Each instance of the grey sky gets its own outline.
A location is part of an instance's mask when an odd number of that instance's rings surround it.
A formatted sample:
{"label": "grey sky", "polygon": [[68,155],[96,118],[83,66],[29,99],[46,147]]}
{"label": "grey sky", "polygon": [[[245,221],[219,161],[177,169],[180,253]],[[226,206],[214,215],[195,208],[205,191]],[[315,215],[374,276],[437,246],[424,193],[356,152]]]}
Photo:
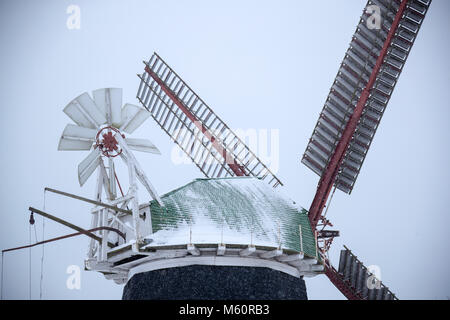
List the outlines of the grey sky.
{"label": "grey sky", "polygon": [[[232,128],[280,129],[280,169],[278,174],[292,198],[306,208],[310,206],[319,178],[299,162],[366,1],[161,1],[0,1],[0,40],[1,46],[0,99],[3,111],[0,121],[2,156],[0,171],[2,205],[0,231],[0,248],[6,248],[26,244],[28,240],[28,206],[43,207],[43,187],[49,186],[92,198],[95,181],[91,178],[81,190],[76,177],[76,166],[88,154],[84,152],[57,152],[57,143],[63,128],[71,120],[61,111],[69,101],[83,92],[105,87],[120,87],[124,89],[124,102],[136,103],[135,96],[143,61],[157,51]],[[332,248],[332,261],[337,264],[340,247],[346,243],[366,265],[380,265],[383,282],[402,299],[445,299],[450,296],[449,254],[447,232],[450,221],[447,207],[450,188],[448,110],[449,65],[449,1],[434,0],[398,83],[351,197],[337,191],[328,215],[341,234]],[[85,238],[73,238],[45,246],[43,297],[50,299],[121,299],[122,288],[95,272],[82,272],[81,290],[68,290],[66,268],[70,265],[83,265],[88,243]],[[151,180],[161,194],[187,183],[201,174],[194,165],[173,165],[170,156],[173,144],[150,118],[132,137],[150,138],[162,151],[162,157],[135,153]],[[4,298],[28,299],[28,250],[6,254],[4,265]],[[81,226],[89,227],[89,206],[50,194],[46,198],[46,210]],[[339,299],[344,298],[323,275],[307,281],[309,299]],[[38,299],[41,248],[32,249],[32,297]],[[81,8],[81,30],[68,30],[66,9],[72,3]],[[46,220],[45,237],[59,236],[72,231]],[[42,220],[37,218],[38,237],[41,237]]]}

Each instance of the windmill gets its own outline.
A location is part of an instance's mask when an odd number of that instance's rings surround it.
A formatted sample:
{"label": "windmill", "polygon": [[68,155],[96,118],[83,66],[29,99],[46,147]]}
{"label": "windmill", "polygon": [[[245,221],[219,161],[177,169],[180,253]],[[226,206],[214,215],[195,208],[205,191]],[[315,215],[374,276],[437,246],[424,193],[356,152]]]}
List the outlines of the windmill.
{"label": "windmill", "polygon": [[[92,269],[95,262],[94,255],[98,252],[98,261],[102,261],[106,255],[109,239],[118,244],[122,244],[132,238],[138,243],[142,240],[141,233],[152,226],[143,225],[139,216],[138,186],[137,181],[141,182],[152,198],[162,204],[156,191],[131,151],[132,150],[155,154],[161,154],[155,145],[148,139],[127,138],[124,134],[132,134],[150,115],[146,110],[138,106],[126,103],[122,108],[122,89],[116,88],[104,88],[93,91],[93,98],[86,92],[73,99],[64,109],[64,113],[77,125],[67,124],[59,141],[58,150],[67,151],[89,151],[88,155],[78,166],[78,179],[81,187],[97,169],[97,185],[95,194],[96,204],[101,207],[93,211],[91,226],[92,229],[105,225],[118,231],[113,238],[108,229],[102,230],[101,239],[108,239],[108,241],[101,241],[101,249],[95,239],[92,239],[89,248],[88,257]],[[129,179],[129,190],[125,195],[116,174],[114,159],[119,156],[128,167]],[[48,188],[45,190],[65,195],[68,194]],[[114,206],[106,207],[101,205],[107,201]],[[116,185],[120,188],[121,196],[117,195]],[[102,200],[103,189],[107,199]],[[131,224],[129,220],[130,211],[133,219]],[[103,159],[108,161],[108,171]],[[132,210],[125,210],[130,203]]]}
{"label": "windmill", "polygon": [[[340,234],[336,231],[326,229],[332,225],[323,212],[333,186],[350,195],[376,131],[430,4],[432,0],[369,0],[357,27],[301,161],[320,177],[316,193],[308,213],[311,226],[318,236],[327,277],[348,299],[396,299],[395,295],[380,281],[375,278],[347,247],[341,252],[338,270],[333,267],[328,257],[328,251],[334,237]],[[141,80],[137,95],[139,102],[146,108],[157,123],[196,165],[207,178],[242,176],[260,177],[274,187],[283,184],[187,84],[167,64],[156,52],[145,65],[145,72],[138,76]]]}
{"label": "windmill", "polygon": [[[142,237],[152,232],[151,218],[148,218],[139,203],[138,194],[138,181],[146,189],[151,198],[163,207],[161,199],[137,160],[132,151],[139,151],[159,155],[160,151],[150,140],[125,137],[130,135],[148,119],[150,114],[141,107],[128,103],[122,106],[122,88],[104,88],[93,91],[92,98],[86,91],[68,103],[63,111],[76,124],[67,124],[59,140],[58,151],[86,151],[90,153],[78,164],[78,181],[82,187],[93,173],[97,170],[97,181],[93,199],[83,197],[70,193],[51,188],[45,188],[44,192],[49,192],[92,204],[90,229],[85,229],[34,207],[29,207],[30,215],[30,225],[34,224],[34,212],[78,232],[38,242],[25,246],[2,250],[5,252],[23,249],[84,234],[91,238],[85,265],[86,269],[102,272],[106,277],[120,283],[126,280],[126,273],[120,268],[112,270],[106,254],[113,248],[128,244],[134,249],[146,242]],[[123,190],[115,170],[117,158],[121,158],[128,169],[128,190]],[[118,196],[117,186],[121,192]]]}
{"label": "windmill", "polygon": [[[134,275],[195,265],[264,267],[300,278],[324,274],[349,299],[396,299],[395,295],[368,270],[346,246],[341,252],[337,270],[331,263],[328,253],[333,240],[339,233],[325,216],[324,210],[333,188],[351,194],[377,128],[432,0],[369,0],[330,91],[301,161],[320,177],[316,193],[309,210],[301,209],[277,194],[274,189],[284,184],[156,52],[145,64],[144,72],[138,75],[140,82],[136,97],[142,107],[126,104],[122,108],[122,90],[114,88],[99,89],[93,92],[93,98],[86,92],[72,100],[63,110],[75,122],[66,126],[60,139],[58,150],[89,151],[88,155],[78,166],[78,179],[81,187],[97,169],[97,183],[93,200],[50,188],[44,190],[93,204],[91,227],[88,231],[30,206],[31,214],[36,213],[74,229],[78,233],[40,242],[47,242],[82,234],[91,238],[85,268],[103,273],[105,277],[119,283],[133,284]],[[158,149],[148,140],[125,137],[131,134],[150,116],[188,156],[206,178],[198,180],[159,197],[131,150],[159,154]],[[129,190],[124,194],[115,171],[115,161],[119,156],[128,168]],[[139,180],[153,200],[139,204],[137,192]],[[30,247],[37,244],[9,249],[2,252]],[[180,282],[175,282],[175,290],[180,291]]]}

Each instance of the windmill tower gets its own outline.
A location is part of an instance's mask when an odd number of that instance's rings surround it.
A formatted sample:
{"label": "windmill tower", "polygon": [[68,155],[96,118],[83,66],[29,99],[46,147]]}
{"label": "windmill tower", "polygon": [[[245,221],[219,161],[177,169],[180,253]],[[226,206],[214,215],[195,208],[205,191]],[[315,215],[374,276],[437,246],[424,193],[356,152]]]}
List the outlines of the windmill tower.
{"label": "windmill tower", "polygon": [[[156,154],[160,154],[159,150],[147,139],[126,138],[124,134],[131,134],[150,116],[145,110],[135,105],[125,104],[122,108],[122,89],[114,88],[105,88],[93,91],[93,98],[86,92],[75,98],[63,110],[76,124],[67,124],[59,141],[58,150],[67,151],[90,151],[86,158],[78,165],[78,179],[81,187],[97,169],[97,185],[94,196],[95,206],[92,211],[91,229],[103,228],[98,230],[97,239],[93,237],[90,242],[86,265],[86,269],[109,272],[109,277],[115,279],[119,283],[124,280],[121,272],[113,273],[109,268],[107,261],[107,253],[109,249],[130,242],[132,238],[137,246],[143,242],[142,234],[151,233],[151,220],[142,215],[139,207],[138,192],[138,180],[149,193],[150,197],[162,205],[160,198],[131,151],[133,150]],[[124,193],[117,177],[114,160],[119,156],[128,168],[129,187],[128,192]],[[121,195],[116,194],[119,188]],[[56,192],[52,189],[46,189],[51,191]]]}
{"label": "windmill tower", "polygon": [[[396,299],[395,295],[365,267],[346,246],[341,252],[338,268],[334,268],[327,254],[334,239],[339,234],[325,215],[324,209],[334,187],[350,195],[376,131],[432,0],[369,0],[337,74],[301,161],[320,177],[316,193],[309,210],[304,209],[278,192],[281,181],[156,52],[144,65],[144,72],[138,76],[140,80],[137,98],[142,107],[128,104],[122,107],[121,90],[110,88],[93,91],[93,99],[86,92],[69,103],[63,111],[76,123],[67,125],[60,140],[59,150],[89,150],[88,156],[77,166],[80,186],[97,170],[97,186],[93,200],[49,188],[45,190],[93,203],[91,229],[85,230],[58,219],[54,219],[91,238],[86,264],[87,269],[100,272],[117,283],[126,283],[123,299],[307,299],[304,278],[324,274],[349,299]],[[127,138],[125,134],[131,134],[150,116],[186,154],[205,176],[159,197],[134,155],[133,150],[159,154],[158,149],[148,140]],[[129,189],[125,194],[117,180],[114,160],[122,158],[128,169]],[[137,194],[138,182],[148,191],[151,200],[140,204]],[[32,212],[55,218],[44,212],[30,207]]]}

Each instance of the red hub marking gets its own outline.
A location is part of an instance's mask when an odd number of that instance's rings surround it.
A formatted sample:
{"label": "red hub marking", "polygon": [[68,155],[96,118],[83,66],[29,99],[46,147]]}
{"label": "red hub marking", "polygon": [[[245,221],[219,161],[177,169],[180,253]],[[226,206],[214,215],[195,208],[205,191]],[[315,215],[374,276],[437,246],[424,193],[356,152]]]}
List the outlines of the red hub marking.
{"label": "red hub marking", "polygon": [[[96,143],[95,147],[98,147],[104,156],[109,157],[115,157],[121,154],[122,150],[119,145],[115,137],[116,134],[120,134],[125,138],[120,132],[119,130],[113,127],[108,126],[101,129],[97,134],[96,139]],[[106,134],[102,132],[107,131]]]}
{"label": "red hub marking", "polygon": [[118,149],[118,143],[114,136],[113,137],[112,132],[108,132],[108,133],[103,134],[103,147],[109,152],[111,152]]}

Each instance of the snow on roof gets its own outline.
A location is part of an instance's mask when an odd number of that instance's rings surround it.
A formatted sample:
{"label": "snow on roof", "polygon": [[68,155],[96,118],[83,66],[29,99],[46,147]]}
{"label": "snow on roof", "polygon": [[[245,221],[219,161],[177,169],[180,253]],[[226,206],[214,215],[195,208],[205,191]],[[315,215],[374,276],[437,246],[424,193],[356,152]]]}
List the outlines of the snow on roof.
{"label": "snow on roof", "polygon": [[233,178],[205,179],[197,179],[186,185],[170,192],[161,197],[165,207],[160,207],[156,201],[150,201],[153,233],[145,238],[150,240],[150,246],[180,245],[188,243],[201,244],[209,244],[216,243],[250,245],[270,247],[280,247],[286,250],[300,252],[300,225],[302,230],[303,253],[311,258],[316,256],[315,241],[307,215],[307,211],[296,204],[279,190],[273,188],[262,180],[250,177],[235,177]]}

